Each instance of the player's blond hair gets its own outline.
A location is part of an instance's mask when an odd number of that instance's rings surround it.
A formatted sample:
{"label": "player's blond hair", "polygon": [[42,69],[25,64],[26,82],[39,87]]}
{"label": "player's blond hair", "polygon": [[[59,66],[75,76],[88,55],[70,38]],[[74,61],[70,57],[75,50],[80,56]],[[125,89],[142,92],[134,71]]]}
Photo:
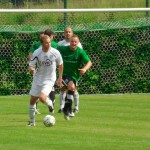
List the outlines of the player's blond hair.
{"label": "player's blond hair", "polygon": [[47,35],[45,35],[41,37],[40,42],[42,43],[46,40],[51,38]]}

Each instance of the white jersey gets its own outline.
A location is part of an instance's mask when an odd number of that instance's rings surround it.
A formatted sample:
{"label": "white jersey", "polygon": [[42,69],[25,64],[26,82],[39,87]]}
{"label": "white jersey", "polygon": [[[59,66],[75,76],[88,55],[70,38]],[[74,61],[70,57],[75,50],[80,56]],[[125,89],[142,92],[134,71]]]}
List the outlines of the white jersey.
{"label": "white jersey", "polygon": [[39,48],[35,51],[34,52],[32,55],[31,59],[29,63],[29,66],[36,67],[37,64],[37,68],[35,73],[33,77],[33,82],[36,82],[37,85],[49,84],[50,82],[54,82],[55,84],[56,78],[56,67],[57,63],[59,65],[63,64],[63,61],[61,55],[58,50],[55,49],[51,47],[48,51],[49,52],[45,52],[41,49],[43,48],[41,47]]}
{"label": "white jersey", "polygon": [[[70,44],[70,42],[67,42],[64,38],[64,40],[58,42],[58,45],[61,46],[69,46]],[[80,42],[79,42],[77,46],[82,49],[83,49],[83,48]]]}

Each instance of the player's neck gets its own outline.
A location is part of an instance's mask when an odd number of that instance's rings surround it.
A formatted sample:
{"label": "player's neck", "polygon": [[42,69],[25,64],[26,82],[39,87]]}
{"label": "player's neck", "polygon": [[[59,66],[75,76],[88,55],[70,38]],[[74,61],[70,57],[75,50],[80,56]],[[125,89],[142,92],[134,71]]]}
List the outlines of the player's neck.
{"label": "player's neck", "polygon": [[43,52],[45,52],[45,53],[49,51],[50,48],[42,48]]}
{"label": "player's neck", "polygon": [[65,39],[67,43],[68,41],[70,44],[70,37],[68,40],[67,38]]}
{"label": "player's neck", "polygon": [[73,51],[75,51],[77,47],[70,46],[70,50]]}

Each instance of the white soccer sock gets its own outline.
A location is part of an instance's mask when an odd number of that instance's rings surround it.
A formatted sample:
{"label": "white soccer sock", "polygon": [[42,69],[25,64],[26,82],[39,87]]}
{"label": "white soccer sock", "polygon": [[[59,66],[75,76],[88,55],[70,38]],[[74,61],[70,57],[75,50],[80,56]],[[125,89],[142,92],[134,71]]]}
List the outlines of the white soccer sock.
{"label": "white soccer sock", "polygon": [[79,95],[78,91],[75,91],[74,94],[74,101],[75,109],[77,109],[78,111],[79,107]]}
{"label": "white soccer sock", "polygon": [[46,102],[47,105],[53,108],[53,105],[52,100],[51,100],[47,97],[45,102]]}
{"label": "white soccer sock", "polygon": [[69,99],[73,101],[73,95],[69,94],[67,94],[67,99]]}
{"label": "white soccer sock", "polygon": [[63,109],[64,107],[66,94],[66,91],[60,91],[60,109]]}
{"label": "white soccer sock", "polygon": [[36,105],[29,105],[29,111],[30,121],[33,123],[35,123],[35,113]]}

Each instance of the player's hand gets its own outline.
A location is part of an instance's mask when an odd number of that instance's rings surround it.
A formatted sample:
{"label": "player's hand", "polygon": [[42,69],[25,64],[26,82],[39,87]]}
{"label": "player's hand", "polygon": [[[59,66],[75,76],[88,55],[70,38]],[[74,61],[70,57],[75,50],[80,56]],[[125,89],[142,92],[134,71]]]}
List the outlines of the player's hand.
{"label": "player's hand", "polygon": [[30,66],[29,70],[32,75],[35,73],[35,68],[31,67]]}
{"label": "player's hand", "polygon": [[62,86],[62,78],[58,78],[57,83],[60,88],[62,88],[63,84]]}
{"label": "player's hand", "polygon": [[84,75],[86,73],[86,69],[82,68],[77,70],[81,71],[80,72],[80,75]]}

